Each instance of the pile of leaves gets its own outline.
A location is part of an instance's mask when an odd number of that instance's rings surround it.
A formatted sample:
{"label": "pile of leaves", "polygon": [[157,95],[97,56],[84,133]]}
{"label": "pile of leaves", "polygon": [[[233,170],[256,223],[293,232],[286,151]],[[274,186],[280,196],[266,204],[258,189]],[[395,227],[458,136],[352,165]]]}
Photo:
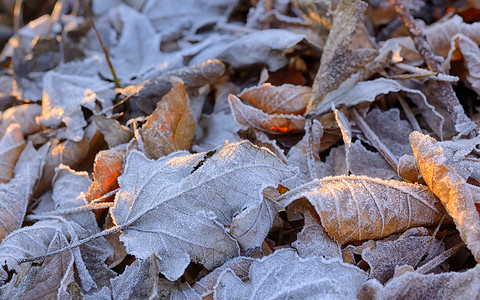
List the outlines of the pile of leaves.
{"label": "pile of leaves", "polygon": [[363,0],[176,0],[110,0],[56,1],[50,12],[17,29],[2,51],[0,142],[0,299],[212,299],[334,298],[339,299],[474,299],[480,294],[480,172],[480,115],[477,109],[480,81],[480,12],[478,1]]}

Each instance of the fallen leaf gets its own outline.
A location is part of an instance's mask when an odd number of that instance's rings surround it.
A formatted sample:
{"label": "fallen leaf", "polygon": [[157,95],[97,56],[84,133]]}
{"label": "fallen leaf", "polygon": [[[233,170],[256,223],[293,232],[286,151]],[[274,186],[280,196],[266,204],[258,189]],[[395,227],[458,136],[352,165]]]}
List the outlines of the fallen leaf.
{"label": "fallen leaf", "polygon": [[145,151],[148,157],[156,159],[178,150],[187,150],[190,148],[195,132],[196,121],[192,114],[189,106],[188,99],[183,83],[176,83],[172,90],[166,95],[162,99],[157,105],[156,110],[148,117],[146,122],[140,132]]}
{"label": "fallen leaf", "polygon": [[397,232],[402,232],[407,229],[413,227],[438,224],[443,215],[443,207],[437,198],[426,186],[406,183],[394,180],[384,180],[362,176],[336,176],[317,179],[283,195],[284,200],[280,204],[284,206],[301,197],[306,197],[315,208],[327,233],[339,244],[343,245],[351,241],[358,241],[381,238]]}
{"label": "fallen leaf", "polygon": [[472,147],[479,143],[478,138],[473,140],[465,140],[463,144],[459,142],[437,142],[429,136],[415,131],[410,136],[410,140],[420,173],[428,186],[438,197],[445,207],[447,211],[454,221],[462,239],[477,261],[480,261],[480,216],[476,208],[476,203],[478,198],[477,191],[474,186],[467,183],[468,178],[472,176],[477,177],[474,173],[479,171],[464,166],[474,167],[479,165],[480,161],[475,164],[471,162],[464,164],[461,162],[467,159],[466,155],[473,151]]}
{"label": "fallen leaf", "polygon": [[13,171],[18,158],[19,158],[25,146],[25,141],[21,132],[21,126],[15,123],[11,123],[8,127],[0,140],[0,183],[7,183],[13,176]]}
{"label": "fallen leaf", "polygon": [[[95,158],[93,178],[94,180],[88,189],[87,198],[90,202],[101,197],[110,192],[118,188],[118,183],[117,179],[120,175],[123,167],[124,157],[127,152],[126,146],[122,145],[108,150],[100,151]],[[113,197],[109,197],[104,200],[105,201],[113,200]]]}
{"label": "fallen leaf", "polygon": [[247,103],[252,106],[259,109],[268,114],[288,114],[303,115],[306,107],[310,99],[311,93],[311,88],[303,86],[298,86],[289,84],[285,84],[280,86],[273,86],[268,83],[262,85],[249,88],[242,91],[238,96],[240,98]]}
{"label": "fallen leaf", "polygon": [[249,273],[249,282],[244,282],[230,270],[225,270],[219,278],[214,293],[214,299],[261,299],[294,297],[298,299],[315,298],[343,299],[356,297],[367,276],[363,271],[353,266],[344,263],[337,259],[328,260],[318,257],[300,258],[293,249],[283,249],[252,263]]}
{"label": "fallen leaf", "polygon": [[2,217],[2,221],[0,224],[0,241],[13,231],[20,228],[23,222],[32,191],[41,173],[41,169],[45,160],[46,148],[36,150],[29,142],[20,156],[13,172],[15,176],[9,182],[0,184],[0,214]]}
{"label": "fallen leaf", "polygon": [[[121,189],[117,194],[114,207],[111,211],[115,225],[121,225],[124,233],[120,238],[124,243],[128,252],[141,259],[146,259],[153,253],[160,258],[159,269],[170,281],[180,277],[191,260],[203,264],[207,269],[211,269],[238,255],[240,250],[236,240],[224,228],[234,223],[243,231],[249,228],[255,229],[256,234],[248,244],[240,245],[245,250],[253,246],[252,243],[263,240],[268,231],[256,229],[267,227],[269,220],[263,217],[262,209],[270,204],[264,202],[261,192],[267,186],[276,186],[283,178],[293,175],[292,171],[270,152],[246,142],[226,144],[203,162],[199,168],[194,168],[204,159],[205,153],[190,155],[186,152],[178,151],[156,161],[149,160],[140,152],[132,151],[127,158],[124,171],[118,180]],[[250,217],[256,213],[261,214],[256,218]],[[235,181],[235,187],[230,184]],[[260,247],[261,243],[254,246]]]}
{"label": "fallen leaf", "polygon": [[429,274],[425,275],[414,272],[408,272],[398,277],[394,278],[384,286],[376,280],[368,280],[357,297],[361,299],[446,299],[472,299],[476,298],[480,292],[480,265],[477,266],[464,272],[452,272],[437,274]]}
{"label": "fallen leaf", "polygon": [[24,136],[40,131],[41,126],[35,122],[35,118],[41,114],[41,105],[35,104],[25,104],[12,107],[6,110],[1,114],[0,131],[0,137],[4,135],[7,129],[10,124],[15,123],[19,124],[22,132]]}
{"label": "fallen leaf", "polygon": [[237,123],[244,125],[266,132],[274,134],[279,134],[292,133],[302,131],[305,125],[305,117],[291,114],[268,114],[259,109],[243,104],[239,98],[232,94],[229,97],[229,101],[230,107]]}
{"label": "fallen leaf", "polygon": [[133,138],[133,133],[126,127],[120,124],[117,120],[111,119],[101,116],[93,116],[93,120],[102,134],[109,147],[109,148],[113,148],[117,146],[122,144],[127,143]]}

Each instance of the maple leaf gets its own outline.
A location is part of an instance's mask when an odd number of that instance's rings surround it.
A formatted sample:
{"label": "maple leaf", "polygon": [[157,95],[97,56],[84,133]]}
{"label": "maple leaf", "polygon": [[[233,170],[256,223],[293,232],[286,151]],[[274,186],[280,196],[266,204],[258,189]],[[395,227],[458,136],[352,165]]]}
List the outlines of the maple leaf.
{"label": "maple leaf", "polygon": [[412,227],[437,224],[443,216],[443,207],[437,198],[426,186],[406,183],[394,180],[383,180],[361,176],[336,176],[313,180],[281,196],[284,200],[280,202],[284,206],[301,197],[306,197],[315,208],[327,233],[341,245],[351,241],[358,241],[385,237],[393,233],[400,232]]}
{"label": "maple leaf", "polygon": [[[118,178],[120,190],[117,194],[114,207],[111,211],[114,223],[122,227],[124,233],[120,238],[124,243],[128,253],[145,260],[153,253],[160,259],[159,269],[170,281],[179,278],[191,260],[202,263],[206,268],[211,269],[238,255],[240,249],[237,243],[247,232],[252,238],[239,244],[244,250],[259,246],[268,232],[273,221],[268,202],[263,200],[262,191],[266,186],[276,186],[280,180],[294,173],[270,152],[246,142],[231,144],[226,144],[218,150],[199,167],[194,169],[203,159],[204,153],[189,155],[185,152],[178,151],[156,161],[147,159],[142,153],[133,150],[127,157],[124,173]],[[240,236],[236,236],[234,228],[229,234],[224,226],[232,225],[237,226]]]}

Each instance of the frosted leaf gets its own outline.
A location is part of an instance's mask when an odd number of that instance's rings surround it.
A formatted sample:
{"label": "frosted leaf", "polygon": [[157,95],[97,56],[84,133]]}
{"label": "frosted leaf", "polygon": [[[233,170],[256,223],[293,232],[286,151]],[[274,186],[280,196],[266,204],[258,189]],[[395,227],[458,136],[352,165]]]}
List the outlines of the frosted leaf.
{"label": "frosted leaf", "polygon": [[213,294],[218,279],[226,269],[233,272],[236,276],[243,279],[248,277],[249,269],[251,265],[255,260],[254,258],[239,256],[241,257],[236,257],[224,263],[222,266],[218,267],[201,279],[194,284],[193,288],[196,293],[203,297]]}
{"label": "frosted leaf", "polygon": [[102,134],[109,147],[112,148],[122,144],[127,143],[132,139],[133,133],[126,127],[120,124],[117,120],[111,119],[101,116],[92,116],[93,120]]}
{"label": "frosted leaf", "polygon": [[[294,188],[314,179],[330,175],[327,171],[327,165],[321,161],[319,156],[321,139],[323,135],[323,128],[318,120],[313,120],[310,130],[306,130],[304,137],[294,146],[289,151],[287,155],[287,161],[289,166],[298,168],[299,172],[296,177],[286,179],[281,184],[288,188]],[[311,162],[308,161],[310,158]]]}
{"label": "frosted leaf", "polygon": [[260,109],[266,113],[271,114],[295,114],[302,115],[310,99],[311,93],[311,87],[299,86],[290,84],[286,84],[279,86],[272,86],[269,82],[262,85],[249,88],[242,91],[238,96],[240,98],[247,103],[252,106]]}
{"label": "frosted leaf", "polygon": [[0,129],[0,137],[2,137],[10,124],[15,123],[19,124],[23,135],[28,135],[40,131],[41,127],[40,125],[35,123],[35,118],[41,114],[41,105],[35,104],[25,104],[21,105],[15,106],[6,110],[1,114]]}
{"label": "frosted leaf", "polygon": [[480,162],[474,160],[470,162],[466,155],[471,151],[473,146],[479,143],[479,138],[454,142],[437,142],[429,136],[415,131],[410,136],[410,140],[420,173],[428,186],[439,198],[454,221],[462,239],[474,256],[477,261],[480,261],[480,217],[476,207],[475,200],[478,192],[475,187],[467,183],[468,178],[472,175],[472,170],[464,166],[478,166]]}
{"label": "frosted leaf", "polygon": [[210,115],[203,115],[198,124],[204,129],[203,137],[192,145],[192,150],[198,152],[205,151],[209,151],[223,145],[227,140],[230,142],[236,142],[241,140],[237,133],[240,130],[246,127],[241,125],[236,122],[232,114],[221,111]]}
{"label": "frosted leaf", "polygon": [[274,134],[282,134],[302,131],[305,125],[305,117],[291,114],[268,114],[259,109],[243,104],[239,98],[232,94],[229,97],[229,101],[230,107],[237,123],[244,125],[266,132]]}
{"label": "frosted leaf", "polygon": [[480,265],[477,266],[464,272],[452,272],[437,274],[431,274],[425,275],[414,272],[408,272],[398,277],[394,278],[384,286],[376,280],[368,280],[359,295],[359,299],[436,299],[445,300],[454,298],[464,300],[476,298],[480,292]]}
{"label": "frosted leaf", "polygon": [[36,187],[35,194],[40,195],[47,191],[50,187],[55,172],[55,168],[62,164],[74,167],[82,161],[88,154],[99,142],[101,135],[93,122],[85,130],[84,136],[82,140],[78,142],[67,140],[61,142],[57,140],[54,140],[49,144],[50,148],[47,155],[42,176]]}
{"label": "frosted leaf", "polygon": [[[207,269],[211,269],[240,254],[236,240],[231,237],[223,226],[230,226],[233,221],[241,223],[243,228],[249,228],[263,218],[251,219],[246,212],[257,209],[257,213],[262,212],[261,207],[267,205],[263,200],[262,190],[268,186],[275,186],[285,177],[292,176],[293,172],[270,152],[246,142],[232,144],[226,144],[195,169],[202,160],[205,154],[188,155],[184,152],[175,152],[168,156],[155,161],[149,160],[137,151],[131,152],[127,159],[124,172],[118,179],[121,190],[117,194],[115,208],[111,210],[115,223],[125,228],[121,239],[125,244],[127,252],[134,255],[138,258],[145,259],[153,253],[160,259],[159,269],[170,281],[180,277],[191,260],[203,264]],[[263,232],[257,232],[262,236],[261,241],[265,237]]]}
{"label": "frosted leaf", "polygon": [[267,65],[268,69],[273,72],[278,70],[286,65],[288,61],[286,55],[288,51],[300,43],[304,43],[314,48],[318,48],[306,39],[305,35],[295,33],[287,30],[279,29],[268,29],[254,32],[244,36],[224,46],[214,58],[218,58],[229,63],[234,68],[245,67],[260,64]]}
{"label": "frosted leaf", "polygon": [[315,212],[311,212],[310,210],[304,210],[304,226],[301,232],[297,234],[297,240],[291,246],[296,249],[300,257],[306,258],[307,257],[322,256],[328,259],[329,258],[341,257],[340,246],[333,240],[329,237],[322,225]]}
{"label": "frosted leaf", "polygon": [[178,150],[189,150],[192,141],[195,134],[196,121],[189,106],[189,101],[184,86],[183,81],[179,83],[175,83],[173,89],[158,102],[157,107],[153,113],[147,117],[147,121],[141,129],[140,133],[146,154],[150,158],[156,159]]}
{"label": "frosted leaf", "polygon": [[324,98],[329,92],[334,90],[343,82],[367,63],[375,58],[378,52],[373,49],[359,49],[351,50],[350,46],[352,38],[364,12],[367,8],[367,4],[360,0],[345,0],[339,2],[334,12],[333,23],[323,50],[321,58],[320,67],[314,81],[312,88],[312,97],[311,101],[308,105],[306,114],[311,115],[321,114],[318,107],[323,106]]}
{"label": "frosted leaf", "polygon": [[352,144],[348,150],[348,157],[349,169],[352,174],[357,175],[363,175],[375,178],[385,179],[386,180],[396,178],[397,174],[391,166],[380,153],[370,151],[363,146],[361,142],[358,140]]}
{"label": "frosted leaf", "polygon": [[426,186],[406,183],[394,180],[384,180],[362,176],[335,176],[312,181],[283,196],[285,200],[280,203],[285,206],[301,197],[306,197],[314,207],[320,217],[322,224],[329,235],[337,242],[342,245],[351,241],[358,241],[385,237],[393,233],[400,232],[412,227],[438,224],[443,214],[443,207],[435,196]]}
{"label": "frosted leaf", "polygon": [[400,119],[400,112],[398,108],[393,108],[386,111],[382,111],[378,109],[373,109],[369,111],[365,119],[367,123],[383,143],[388,147],[391,152],[397,156],[397,158],[406,154],[413,154],[411,148],[408,137],[413,130],[412,126],[407,121]]}
{"label": "frosted leaf", "polygon": [[394,240],[377,241],[364,247],[361,254],[364,261],[368,263],[371,269],[369,278],[374,278],[378,280],[383,284],[393,277],[396,266],[408,265],[416,268],[424,256],[427,255],[433,243],[431,236],[428,236],[428,231],[423,228],[419,230],[412,228]]}
{"label": "frosted leaf", "polygon": [[435,108],[428,103],[424,94],[420,91],[413,89],[406,88],[396,81],[384,78],[379,78],[369,81],[356,82],[348,80],[343,83],[338,89],[327,94],[324,99],[317,108],[316,114],[323,114],[329,111],[332,105],[338,108],[340,106],[353,106],[365,102],[373,102],[378,95],[402,91],[408,94],[408,95],[415,104],[423,113],[429,125],[437,134],[442,135],[443,118],[439,113],[435,111]]}
{"label": "frosted leaf", "polygon": [[7,127],[5,133],[0,140],[0,184],[8,182],[13,176],[13,171],[16,163],[25,146],[25,141],[22,134],[20,125],[13,123]]}
{"label": "frosted leaf", "polygon": [[480,34],[480,23],[477,22],[472,24],[464,23],[461,17],[455,14],[453,17],[442,22],[437,22],[425,28],[424,32],[432,50],[438,55],[446,57],[450,49],[451,41],[455,35],[460,33],[469,38],[475,40],[479,42],[478,38]]}
{"label": "frosted leaf", "polygon": [[318,257],[300,258],[293,249],[277,250],[274,254],[256,261],[250,266],[249,282],[244,282],[231,271],[227,269],[219,278],[215,290],[214,299],[277,299],[281,298],[298,299],[316,298],[320,297],[331,299],[355,299],[368,274],[351,265],[344,263],[337,259],[327,260]]}
{"label": "frosted leaf", "polygon": [[88,125],[83,115],[82,106],[94,112],[97,100],[98,98],[103,108],[110,107],[115,93],[112,83],[101,80],[97,73],[102,65],[102,61],[96,57],[92,57],[83,61],[66,64],[45,74],[43,81],[42,115],[37,119],[43,126],[54,129],[64,124],[67,126],[65,131],[58,132],[57,138],[65,138],[77,142],[81,141],[84,133],[83,128]]}
{"label": "frosted leaf", "polygon": [[[16,286],[17,275],[14,275],[11,281],[0,288],[0,292],[2,298],[17,299],[37,299],[41,298],[48,299],[65,299],[73,297],[67,291],[67,285],[75,282],[74,275],[74,258],[70,252],[64,252],[55,256],[47,258],[41,266],[36,266],[32,267],[20,283]],[[47,251],[52,252],[67,246],[68,242],[63,234],[57,232],[48,246]]]}
{"label": "frosted leaf", "polygon": [[14,178],[7,183],[0,184],[0,214],[2,217],[0,225],[0,241],[13,231],[21,227],[23,222],[29,200],[33,189],[41,173],[45,157],[46,148],[44,147],[37,151],[30,142],[29,142],[20,156],[14,170]]}

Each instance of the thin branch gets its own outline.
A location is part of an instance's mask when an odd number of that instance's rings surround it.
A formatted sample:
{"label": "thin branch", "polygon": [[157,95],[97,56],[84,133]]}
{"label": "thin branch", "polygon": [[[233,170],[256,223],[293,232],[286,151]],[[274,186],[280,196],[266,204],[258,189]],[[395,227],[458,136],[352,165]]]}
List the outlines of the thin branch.
{"label": "thin branch", "polygon": [[460,243],[449,249],[431,260],[427,263],[416,270],[416,272],[422,274],[426,274],[449,258],[455,254],[460,250],[465,247],[465,243],[461,242]]}
{"label": "thin branch", "polygon": [[13,26],[14,34],[17,34],[20,27],[23,22],[22,21],[22,5],[23,1],[21,0],[16,0],[15,3],[13,13]]}
{"label": "thin branch", "polygon": [[93,29],[98,40],[105,55],[105,58],[113,77],[115,84],[117,88],[122,88],[110,59],[109,51],[108,50],[104,44],[96,27],[94,22],[93,15],[89,7],[85,2],[85,0],[81,0],[84,7],[88,15]]}
{"label": "thin branch", "polygon": [[417,131],[421,132],[421,128],[415,116],[411,110],[408,104],[405,100],[400,94],[398,98],[398,99],[407,118],[410,123],[415,131]]}
{"label": "thin branch", "polygon": [[365,121],[360,115],[355,108],[352,108],[352,115],[354,120],[356,124],[363,132],[367,138],[372,144],[381,154],[394,169],[394,170],[398,172],[398,165],[399,163],[397,158],[389,149],[379,138],[371,129]]}
{"label": "thin branch", "polygon": [[[430,71],[441,74],[444,73],[440,63],[437,59],[436,55],[432,52],[430,45],[427,41],[422,29],[410,13],[407,7],[404,3],[404,0],[389,0],[398,16],[403,22],[405,26],[408,30],[412,38],[417,49],[424,60]],[[438,85],[440,90],[448,112],[452,117],[456,125],[468,123],[473,123],[466,114],[457,97],[450,83],[439,80]],[[474,131],[469,134],[475,135]]]}

